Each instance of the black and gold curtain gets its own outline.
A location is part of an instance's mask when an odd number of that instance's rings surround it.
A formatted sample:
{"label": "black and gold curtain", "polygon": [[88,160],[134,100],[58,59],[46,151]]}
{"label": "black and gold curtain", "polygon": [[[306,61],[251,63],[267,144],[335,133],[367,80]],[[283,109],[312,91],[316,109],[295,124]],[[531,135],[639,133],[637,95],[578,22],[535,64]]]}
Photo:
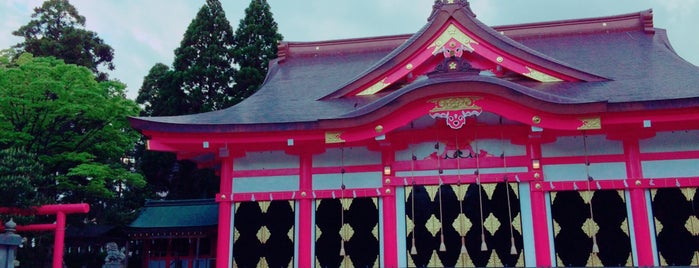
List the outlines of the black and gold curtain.
{"label": "black and gold curtain", "polygon": [[[551,212],[553,221],[554,237],[554,242],[558,266],[611,266],[620,267],[633,265],[625,196],[623,190],[600,190],[598,191],[571,191],[551,192]],[[593,248],[596,241],[597,247]]]}
{"label": "black and gold curtain", "polygon": [[346,198],[342,199],[324,199],[316,201],[316,212],[315,216],[316,228],[316,240],[315,245],[316,267],[379,267],[379,229],[378,224],[379,216],[377,198]]}
{"label": "black and gold curtain", "polygon": [[281,201],[245,202],[235,204],[233,258],[233,267],[293,267],[294,247],[294,227],[295,217],[293,201]]}
{"label": "black and gold curtain", "polygon": [[651,190],[652,202],[652,207],[655,225],[656,240],[659,259],[662,266],[699,266],[699,218],[699,197],[697,192],[697,188],[663,188]]}
{"label": "black and gold curtain", "polygon": [[[406,220],[408,267],[501,267],[524,266],[523,245],[521,231],[520,207],[517,183],[499,183],[497,184],[486,184],[427,186],[406,187]],[[511,246],[514,237],[514,250]],[[481,238],[485,237],[485,246]]]}

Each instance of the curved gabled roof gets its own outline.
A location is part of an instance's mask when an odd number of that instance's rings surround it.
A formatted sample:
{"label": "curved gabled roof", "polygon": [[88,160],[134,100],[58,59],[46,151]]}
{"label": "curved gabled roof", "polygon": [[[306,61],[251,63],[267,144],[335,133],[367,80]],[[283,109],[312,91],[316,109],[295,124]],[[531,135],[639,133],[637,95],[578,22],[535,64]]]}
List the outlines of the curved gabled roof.
{"label": "curved gabled roof", "polygon": [[[480,36],[502,47],[512,47],[508,51],[519,58],[553,69],[568,76],[579,77],[580,81],[544,83],[531,80],[478,76],[467,78],[451,78],[454,82],[467,83],[484,82],[508,90],[523,103],[540,102],[553,106],[588,107],[592,104],[598,112],[601,103],[607,111],[696,107],[699,96],[696,86],[699,82],[699,68],[681,59],[670,46],[664,30],[652,28],[652,13],[648,11],[609,17],[496,27],[491,29],[474,20],[463,8],[440,9],[426,27],[414,35],[403,35],[319,42],[295,43],[284,42],[280,47],[280,58],[270,63],[268,77],[259,91],[239,104],[223,110],[199,114],[165,117],[145,117],[131,118],[131,124],[135,129],[167,132],[200,133],[214,132],[219,133],[260,131],[311,130],[321,128],[321,122],[336,121],[352,126],[352,118],[377,109],[409,91],[426,90],[446,78],[420,78],[392,92],[363,96],[346,95],[353,85],[371,83],[370,76],[390,67],[397,57],[409,57],[411,44],[418,42],[437,21],[470,19],[474,24],[462,26],[469,31],[480,32]],[[573,109],[582,113],[594,111],[582,109]]]}

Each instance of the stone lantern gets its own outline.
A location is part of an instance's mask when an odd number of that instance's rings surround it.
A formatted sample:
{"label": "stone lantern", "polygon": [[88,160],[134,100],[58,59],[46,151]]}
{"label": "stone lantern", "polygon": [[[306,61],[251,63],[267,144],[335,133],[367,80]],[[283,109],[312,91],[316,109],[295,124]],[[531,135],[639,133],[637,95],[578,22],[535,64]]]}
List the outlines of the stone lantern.
{"label": "stone lantern", "polygon": [[15,268],[15,258],[17,247],[21,244],[22,240],[21,236],[15,233],[16,227],[16,223],[12,219],[5,223],[5,233],[0,234],[0,268]]}

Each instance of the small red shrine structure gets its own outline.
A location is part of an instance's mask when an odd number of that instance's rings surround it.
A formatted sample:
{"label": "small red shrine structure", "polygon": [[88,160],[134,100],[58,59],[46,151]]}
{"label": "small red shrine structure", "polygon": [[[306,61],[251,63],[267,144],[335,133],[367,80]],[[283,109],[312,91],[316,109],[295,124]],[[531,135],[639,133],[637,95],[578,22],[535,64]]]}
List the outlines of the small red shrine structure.
{"label": "small red shrine structure", "polygon": [[148,138],[149,150],[175,152],[179,158],[195,160],[203,167],[218,167],[221,178],[216,259],[217,267],[268,267],[547,266],[645,266],[698,265],[699,203],[699,68],[683,60],[671,48],[664,30],[653,27],[652,11],[607,17],[490,27],[477,20],[467,1],[437,0],[425,26],[415,34],[317,42],[283,42],[261,89],[242,103],[220,111],[182,116],[131,118],[131,124]]}

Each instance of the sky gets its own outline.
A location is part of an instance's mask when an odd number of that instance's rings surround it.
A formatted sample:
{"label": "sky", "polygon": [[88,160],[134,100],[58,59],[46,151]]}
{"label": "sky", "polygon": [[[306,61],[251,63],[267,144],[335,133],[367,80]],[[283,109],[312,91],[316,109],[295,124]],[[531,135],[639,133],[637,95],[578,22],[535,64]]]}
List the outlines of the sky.
{"label": "sky", "polygon": [[[172,65],[175,50],[179,45],[185,30],[206,0],[70,0],[80,14],[86,17],[86,29],[93,31],[114,49],[116,70],[110,72],[110,78],[117,79],[127,84],[127,96],[134,100],[149,69],[157,63]],[[306,0],[268,0],[280,31],[286,41],[315,41],[414,33],[424,25],[431,11],[433,0],[354,0],[350,1]],[[606,16],[631,13],[653,9],[655,27],[666,29],[672,46],[680,56],[695,65],[699,65],[699,0],[526,0],[470,0],[471,6],[478,19],[490,26]],[[8,48],[22,41],[10,33],[30,21],[33,8],[41,5],[42,0],[0,0],[0,49]],[[236,29],[250,0],[220,0],[231,26]]]}

